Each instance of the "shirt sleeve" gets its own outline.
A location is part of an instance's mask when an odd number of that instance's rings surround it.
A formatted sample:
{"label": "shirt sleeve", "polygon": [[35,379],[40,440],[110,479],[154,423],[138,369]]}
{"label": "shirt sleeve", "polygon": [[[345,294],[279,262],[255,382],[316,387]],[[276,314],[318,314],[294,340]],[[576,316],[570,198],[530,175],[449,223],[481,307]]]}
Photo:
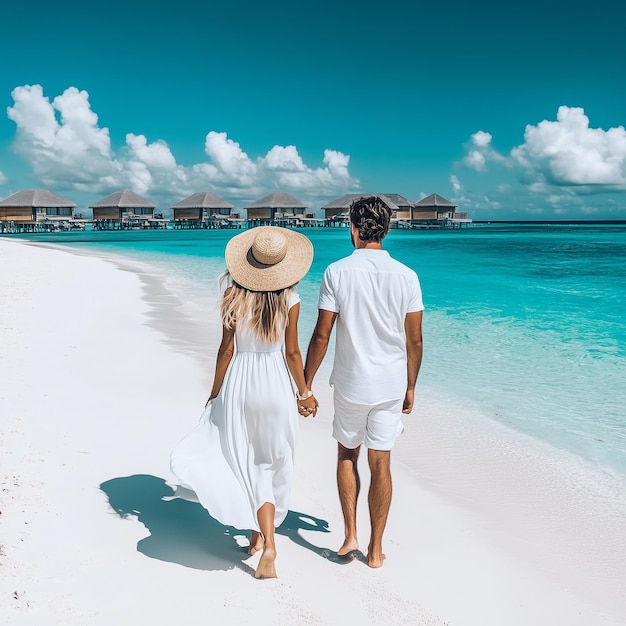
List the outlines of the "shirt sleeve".
{"label": "shirt sleeve", "polygon": [[324,274],[320,290],[318,308],[339,314],[339,308],[334,289],[331,269],[327,268]]}
{"label": "shirt sleeve", "polygon": [[424,310],[424,306],[422,296],[421,286],[418,278],[416,274],[413,274],[411,285],[411,295],[407,311],[408,313],[417,312]]}
{"label": "shirt sleeve", "polygon": [[291,293],[288,306],[290,310],[293,306],[301,301],[301,299],[298,292],[296,288],[294,288]]}

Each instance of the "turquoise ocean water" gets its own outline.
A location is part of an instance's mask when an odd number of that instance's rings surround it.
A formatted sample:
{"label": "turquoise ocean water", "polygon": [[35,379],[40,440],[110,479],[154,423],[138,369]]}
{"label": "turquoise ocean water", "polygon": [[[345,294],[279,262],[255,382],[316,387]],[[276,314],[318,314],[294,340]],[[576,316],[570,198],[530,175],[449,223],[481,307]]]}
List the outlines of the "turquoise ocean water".
{"label": "turquoise ocean water", "polygon": [[[384,243],[391,254],[416,270],[421,281],[426,309],[424,319],[425,354],[418,385],[469,409],[582,458],[604,471],[622,478],[626,477],[626,225],[577,224],[573,225],[500,224],[480,225],[459,231],[392,231]],[[217,278],[225,268],[223,258],[225,243],[239,231],[165,231],[85,232],[29,236],[31,240],[117,254],[158,266],[168,276],[168,286],[201,303],[215,301]],[[316,249],[313,267],[298,289],[302,297],[301,346],[304,352],[315,320],[319,284],[326,265],[352,251],[347,228],[304,229]]]}

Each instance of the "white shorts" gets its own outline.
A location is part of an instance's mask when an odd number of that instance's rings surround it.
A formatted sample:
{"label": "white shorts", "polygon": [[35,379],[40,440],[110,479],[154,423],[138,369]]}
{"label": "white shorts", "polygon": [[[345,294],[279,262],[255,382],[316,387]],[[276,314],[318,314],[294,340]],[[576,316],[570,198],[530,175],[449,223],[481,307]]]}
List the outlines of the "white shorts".
{"label": "white shorts", "polygon": [[334,393],[334,406],[333,437],[346,448],[354,449],[363,444],[370,449],[384,451],[392,449],[398,436],[403,433],[402,412],[404,397],[375,404],[360,404],[344,398],[335,388]]}

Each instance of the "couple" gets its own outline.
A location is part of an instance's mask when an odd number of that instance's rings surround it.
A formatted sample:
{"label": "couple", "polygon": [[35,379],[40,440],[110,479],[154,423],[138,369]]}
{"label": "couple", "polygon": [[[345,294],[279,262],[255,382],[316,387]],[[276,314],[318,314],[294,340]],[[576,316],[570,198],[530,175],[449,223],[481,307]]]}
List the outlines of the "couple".
{"label": "couple", "polygon": [[295,286],[312,264],[313,250],[310,240],[299,233],[276,227],[257,227],[231,238],[226,247],[225,256],[230,283],[220,304],[224,331],[218,353],[212,391],[198,426],[177,445],[171,456],[171,469],[184,486],[191,488],[211,515],[224,524],[251,531],[249,555],[263,551],[255,574],[256,578],[276,578],[274,530],[286,519],[299,415],[315,416],[319,405],[311,389],[314,376],[324,358],[335,322],[337,327],[334,365],[330,381],[334,388],[333,436],[338,442],[337,482],[345,526],[345,541],[337,553],[341,556],[358,549],[356,515],[360,483],[357,465],[361,443],[367,447],[371,481],[369,496],[371,531],[367,560],[372,568],[383,564],[382,537],[391,501],[390,451],[403,429],[401,415],[412,412],[414,389],[422,357],[422,296],[417,274],[382,250],[382,241],[389,229],[391,210],[377,195],[358,199],[350,206],[350,230],[355,252],[327,267],[320,290],[318,319],[308,349],[304,368],[298,342],[299,298]]}

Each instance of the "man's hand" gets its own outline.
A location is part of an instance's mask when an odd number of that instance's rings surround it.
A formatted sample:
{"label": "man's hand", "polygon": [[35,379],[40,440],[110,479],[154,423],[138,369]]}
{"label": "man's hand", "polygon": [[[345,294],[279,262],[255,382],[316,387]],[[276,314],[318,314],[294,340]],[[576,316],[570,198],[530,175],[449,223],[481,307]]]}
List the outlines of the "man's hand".
{"label": "man's hand", "polygon": [[405,398],[403,404],[403,408],[402,412],[405,414],[408,414],[412,412],[414,401],[414,391],[413,389],[407,390],[405,394]]}

